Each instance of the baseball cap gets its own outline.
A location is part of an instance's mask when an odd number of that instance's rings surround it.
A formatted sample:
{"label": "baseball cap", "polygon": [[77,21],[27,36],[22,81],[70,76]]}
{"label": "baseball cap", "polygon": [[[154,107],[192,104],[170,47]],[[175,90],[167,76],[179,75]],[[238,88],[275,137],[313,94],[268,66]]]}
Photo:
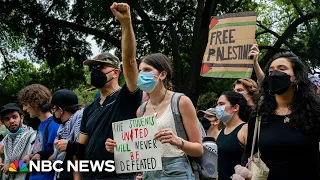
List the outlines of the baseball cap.
{"label": "baseball cap", "polygon": [[56,105],[56,106],[60,106],[58,107],[69,105],[69,106],[73,105],[77,105],[78,103],[78,98],[76,94],[72,91],[67,89],[62,89],[53,93],[51,101],[51,103],[46,105],[46,107],[50,107],[51,108]]}
{"label": "baseball cap", "polygon": [[21,110],[19,106],[17,104],[13,103],[9,103],[1,107],[0,114],[3,115],[3,113],[7,112],[8,111],[19,111],[20,113]]}
{"label": "baseball cap", "polygon": [[216,109],[214,108],[210,108],[206,110],[199,110],[197,114],[199,118],[200,117],[201,117],[205,115],[205,114],[213,116],[217,115],[216,114]]}
{"label": "baseball cap", "polygon": [[85,60],[83,63],[84,65],[88,65],[88,66],[99,63],[100,62],[104,63],[109,64],[118,69],[120,69],[121,62],[120,62],[119,58],[111,54],[111,53],[106,52],[104,53],[99,54],[92,59]]}

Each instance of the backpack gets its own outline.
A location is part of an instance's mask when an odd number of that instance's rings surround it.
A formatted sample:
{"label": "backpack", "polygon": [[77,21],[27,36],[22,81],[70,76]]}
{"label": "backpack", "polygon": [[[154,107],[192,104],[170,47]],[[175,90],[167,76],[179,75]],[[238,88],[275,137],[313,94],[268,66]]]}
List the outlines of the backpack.
{"label": "backpack", "polygon": [[[212,168],[206,166],[208,162],[208,161],[212,161],[211,158],[214,154],[214,152],[213,152],[207,148],[208,147],[203,146],[204,152],[202,156],[200,157],[189,157],[188,155],[187,159],[191,166],[196,180],[209,179],[216,179],[215,174],[217,173],[212,172]],[[171,100],[171,109],[173,114],[177,136],[178,136],[188,141],[188,137],[185,130],[182,119],[179,109],[179,102],[180,98],[185,95],[182,93],[174,93]],[[198,125],[200,129],[201,133],[202,139],[206,136],[206,133],[202,125],[198,119]],[[141,105],[140,110],[140,116],[143,116],[144,113],[146,108],[147,102],[145,102]]]}

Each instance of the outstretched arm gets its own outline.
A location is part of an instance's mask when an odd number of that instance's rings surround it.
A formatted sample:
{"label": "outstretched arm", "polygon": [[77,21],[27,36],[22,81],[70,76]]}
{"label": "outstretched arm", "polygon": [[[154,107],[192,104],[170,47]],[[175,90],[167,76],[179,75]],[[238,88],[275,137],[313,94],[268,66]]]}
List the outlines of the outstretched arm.
{"label": "outstretched arm", "polygon": [[116,19],[120,21],[122,32],[122,38],[121,42],[122,52],[122,61],[123,71],[126,83],[129,90],[129,91],[133,92],[137,89],[138,69],[136,59],[136,42],[134,33],[131,21],[130,8],[128,4],[124,3],[113,3],[111,7],[110,7],[112,12],[116,18]]}

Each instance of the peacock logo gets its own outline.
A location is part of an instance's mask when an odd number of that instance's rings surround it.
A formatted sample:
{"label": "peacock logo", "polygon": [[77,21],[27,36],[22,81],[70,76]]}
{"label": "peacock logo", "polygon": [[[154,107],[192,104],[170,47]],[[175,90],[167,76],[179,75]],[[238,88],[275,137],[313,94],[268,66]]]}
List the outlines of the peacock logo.
{"label": "peacock logo", "polygon": [[24,164],[22,160],[17,161],[19,160],[14,160],[14,162],[10,164],[9,171],[10,172],[28,172],[29,169],[28,168],[25,162]]}

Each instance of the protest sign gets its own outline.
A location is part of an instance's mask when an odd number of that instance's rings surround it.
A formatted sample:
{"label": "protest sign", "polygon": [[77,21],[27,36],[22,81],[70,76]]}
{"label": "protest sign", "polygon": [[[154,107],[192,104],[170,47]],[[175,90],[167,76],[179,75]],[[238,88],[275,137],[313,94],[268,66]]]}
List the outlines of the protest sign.
{"label": "protest sign", "polygon": [[236,13],[223,15],[215,17],[211,19],[209,36],[207,45],[206,50],[204,54],[202,67],[201,72],[201,76],[207,77],[228,78],[240,78],[251,77],[252,72],[253,68],[253,60],[248,57],[250,49],[255,42],[256,20],[256,12],[243,12],[241,13]]}
{"label": "protest sign", "polygon": [[114,137],[115,142],[116,141],[117,145],[114,150],[116,172],[121,173],[138,172],[147,171],[162,170],[161,151],[161,145],[162,145],[159,141],[154,139],[154,135],[158,130],[156,122],[155,116],[145,116],[147,117],[142,117],[113,123],[112,125]]}

